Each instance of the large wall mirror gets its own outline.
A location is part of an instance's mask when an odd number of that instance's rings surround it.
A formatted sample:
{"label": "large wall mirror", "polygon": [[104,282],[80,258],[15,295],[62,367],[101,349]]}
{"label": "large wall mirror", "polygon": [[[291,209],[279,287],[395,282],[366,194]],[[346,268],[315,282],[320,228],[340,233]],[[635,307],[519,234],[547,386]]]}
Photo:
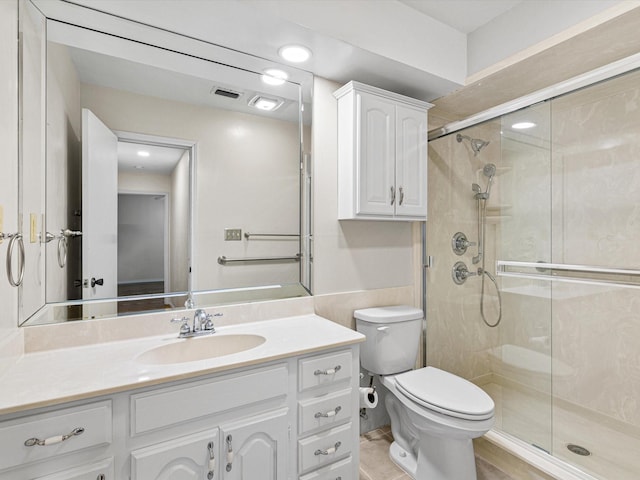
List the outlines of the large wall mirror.
{"label": "large wall mirror", "polygon": [[[39,110],[29,106],[35,99],[21,98],[23,118],[37,117],[29,131],[22,130],[23,147],[37,135],[45,146],[40,152],[22,152],[22,165],[33,164],[21,179],[22,229],[36,232],[22,293],[21,317],[28,325],[181,308],[188,302],[201,306],[304,295],[310,291],[309,232],[308,148],[310,135],[311,74],[241,53],[64,2],[35,0],[22,2],[23,52],[43,61],[34,73],[23,67],[22,84],[40,80],[46,108]],[[264,72],[274,68],[286,71],[288,80]]]}

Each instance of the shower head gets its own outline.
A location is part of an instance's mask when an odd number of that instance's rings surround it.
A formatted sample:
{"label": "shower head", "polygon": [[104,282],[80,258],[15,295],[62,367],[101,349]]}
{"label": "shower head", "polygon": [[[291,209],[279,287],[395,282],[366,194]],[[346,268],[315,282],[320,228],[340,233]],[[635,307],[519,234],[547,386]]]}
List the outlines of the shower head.
{"label": "shower head", "polygon": [[491,142],[480,139],[472,138],[466,135],[458,134],[456,135],[456,139],[458,143],[462,142],[464,140],[468,140],[475,155],[476,155],[486,146]]}

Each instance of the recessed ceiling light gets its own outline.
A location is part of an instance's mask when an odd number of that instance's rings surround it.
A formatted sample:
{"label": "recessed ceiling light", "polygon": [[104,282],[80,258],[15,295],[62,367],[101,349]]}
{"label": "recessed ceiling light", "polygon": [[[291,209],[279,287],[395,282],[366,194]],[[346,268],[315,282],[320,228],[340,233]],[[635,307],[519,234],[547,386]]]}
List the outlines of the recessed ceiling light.
{"label": "recessed ceiling light", "polygon": [[511,128],[516,129],[527,129],[535,127],[536,125],[535,123],[527,121],[522,121],[524,122],[520,122],[514,123],[511,127]]}
{"label": "recessed ceiling light", "polygon": [[288,78],[288,74],[282,70],[276,69],[267,69],[261,77],[263,82],[269,85],[279,86],[285,83]]}
{"label": "recessed ceiling light", "polygon": [[142,151],[137,151],[137,155],[141,157],[149,157],[150,155],[151,154],[147,151],[140,150]]}
{"label": "recessed ceiling light", "polygon": [[282,106],[283,100],[275,98],[271,98],[257,95],[249,101],[248,105],[264,111],[273,111]]}
{"label": "recessed ceiling light", "polygon": [[311,51],[307,48],[303,46],[297,45],[288,45],[280,48],[278,52],[281,57],[287,61],[294,63],[299,63],[307,61],[311,55]]}

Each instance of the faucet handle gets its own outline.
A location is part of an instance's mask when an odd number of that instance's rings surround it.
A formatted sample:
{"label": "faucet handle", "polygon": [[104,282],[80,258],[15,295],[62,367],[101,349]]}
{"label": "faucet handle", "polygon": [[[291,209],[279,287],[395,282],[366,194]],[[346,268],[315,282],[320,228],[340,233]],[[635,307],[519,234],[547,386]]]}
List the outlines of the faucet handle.
{"label": "faucet handle", "polygon": [[190,328],[188,324],[189,319],[187,317],[183,317],[181,318],[174,318],[169,321],[172,323],[176,323],[181,322],[180,331],[179,330],[180,335],[184,335],[190,333]]}
{"label": "faucet handle", "polygon": [[210,331],[213,333],[215,332],[215,328],[214,325],[213,320],[212,320],[214,316],[218,317],[224,315],[221,313],[217,313],[213,315],[211,314],[206,314],[206,319],[203,328],[205,330]]}

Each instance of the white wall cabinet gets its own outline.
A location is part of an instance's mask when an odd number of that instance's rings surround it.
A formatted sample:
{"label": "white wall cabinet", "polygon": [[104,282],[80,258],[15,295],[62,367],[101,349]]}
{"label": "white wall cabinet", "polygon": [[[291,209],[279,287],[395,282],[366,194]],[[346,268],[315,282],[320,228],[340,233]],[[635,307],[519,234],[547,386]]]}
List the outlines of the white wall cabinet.
{"label": "white wall cabinet", "polygon": [[[263,364],[71,403],[59,406],[0,417],[0,446],[7,455],[0,455],[0,480],[191,480],[286,480],[300,478],[358,480],[358,398],[359,348],[355,346],[279,360]],[[32,438],[48,441],[42,445],[27,446],[24,441]],[[80,428],[82,432],[61,440],[61,436]]]}
{"label": "white wall cabinet", "polygon": [[427,111],[432,105],[417,100],[356,82],[351,82],[334,93],[338,101],[338,219],[401,220],[408,221],[427,220]]}

